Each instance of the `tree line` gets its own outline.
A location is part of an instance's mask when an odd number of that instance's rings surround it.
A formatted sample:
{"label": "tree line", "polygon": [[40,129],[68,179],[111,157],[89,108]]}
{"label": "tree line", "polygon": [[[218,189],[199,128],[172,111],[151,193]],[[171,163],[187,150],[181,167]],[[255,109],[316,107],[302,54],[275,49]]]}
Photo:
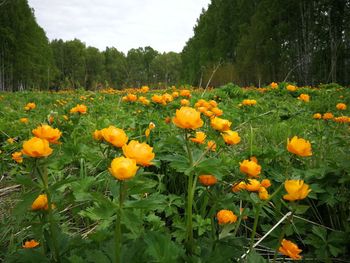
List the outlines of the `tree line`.
{"label": "tree line", "polygon": [[320,83],[336,82],[347,85],[350,81],[350,0],[298,0],[294,1],[274,0],[212,0],[207,9],[203,10],[194,27],[194,34],[187,42],[181,53],[170,52],[162,54],[151,47],[142,47],[130,50],[125,54],[113,47],[108,47],[103,52],[93,47],[88,47],[78,39],[66,41],[60,40],[49,41],[44,31],[36,22],[34,12],[28,4],[27,0],[0,0],[0,90],[20,90],[37,88],[46,89],[54,87],[67,88],[81,88],[93,89],[101,87],[121,88],[126,87],[139,87],[143,85],[165,86],[185,83],[198,86],[204,86],[209,83],[216,86],[231,82],[243,85],[264,85],[274,81],[290,81],[302,85],[314,85]]}
{"label": "tree line", "polygon": [[243,85],[260,85],[269,83],[273,81],[294,81],[301,85],[311,85],[322,83],[337,82],[343,84],[349,84],[350,80],[350,0],[298,0],[294,1],[276,0],[212,0],[207,10],[203,10],[194,28],[194,36],[188,40],[182,52],[183,74],[184,79],[195,84],[205,81],[211,77],[212,73],[216,70],[212,83],[216,85],[228,82],[233,82]]}

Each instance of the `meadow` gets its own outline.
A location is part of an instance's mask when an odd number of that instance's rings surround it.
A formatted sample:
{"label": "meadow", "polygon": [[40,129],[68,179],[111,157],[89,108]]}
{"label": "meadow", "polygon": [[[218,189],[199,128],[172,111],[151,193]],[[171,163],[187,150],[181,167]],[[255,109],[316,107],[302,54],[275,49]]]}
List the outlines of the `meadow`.
{"label": "meadow", "polygon": [[147,86],[138,89],[87,91],[81,90],[52,92],[28,91],[13,93],[0,93],[0,261],[7,262],[255,262],[287,262],[294,260],[313,262],[348,262],[349,255],[350,181],[350,119],[349,115],[350,90],[334,83],[315,87],[298,87],[289,83],[272,83],[264,88],[241,87],[231,84],[207,90],[190,87],[173,87],[162,90],[153,90]]}

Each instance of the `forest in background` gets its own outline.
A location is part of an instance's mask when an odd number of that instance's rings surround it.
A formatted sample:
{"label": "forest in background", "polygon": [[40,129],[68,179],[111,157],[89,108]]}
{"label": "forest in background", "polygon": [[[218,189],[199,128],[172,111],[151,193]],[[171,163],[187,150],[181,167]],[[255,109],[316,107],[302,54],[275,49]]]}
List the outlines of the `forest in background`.
{"label": "forest in background", "polygon": [[28,4],[27,0],[0,0],[0,90],[47,89],[51,87],[95,89],[101,87],[121,88],[126,87],[179,85],[185,83],[198,86],[204,86],[210,78],[210,84],[216,86],[231,82],[241,85],[265,85],[273,81],[288,81],[295,82],[299,85],[315,85],[321,83],[336,82],[347,86],[350,81],[350,0],[302,0],[294,1],[272,0],[212,0],[208,8],[203,10],[194,27],[194,35],[187,42],[181,53],[170,52],[161,53],[151,47],[142,47],[129,50],[126,55],[115,47],[108,47],[103,52],[93,47],[88,47],[81,41],[77,39],[67,41],[59,40],[49,41],[43,29],[37,24],[34,11]]}

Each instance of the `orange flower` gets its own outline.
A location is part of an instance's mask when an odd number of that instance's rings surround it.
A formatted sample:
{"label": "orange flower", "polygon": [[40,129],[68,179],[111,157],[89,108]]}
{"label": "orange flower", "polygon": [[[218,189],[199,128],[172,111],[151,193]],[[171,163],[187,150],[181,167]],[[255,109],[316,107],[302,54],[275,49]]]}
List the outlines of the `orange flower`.
{"label": "orange flower", "polygon": [[93,138],[98,141],[102,140],[103,138],[103,137],[100,130],[95,130],[93,133]]}
{"label": "orange flower", "polygon": [[250,191],[251,192],[258,192],[261,186],[260,182],[258,180],[254,179],[248,179],[248,183],[246,185],[246,190]]}
{"label": "orange flower", "polygon": [[261,186],[267,188],[271,186],[271,183],[269,179],[263,179],[261,182]]}
{"label": "orange flower", "polygon": [[259,177],[259,175],[261,172],[261,166],[255,162],[253,161],[245,160],[241,163],[240,164],[240,171],[247,175],[249,177]]}
{"label": "orange flower", "polygon": [[335,117],[334,120],[335,122],[342,123],[349,123],[350,121],[350,117],[346,116],[338,116],[340,117]]}
{"label": "orange flower", "polygon": [[215,100],[210,100],[209,102],[210,106],[214,108],[217,107],[218,104],[217,103]]}
{"label": "orange flower", "polygon": [[52,152],[54,150],[50,148],[49,143],[46,139],[36,138],[38,137],[34,137],[29,140],[24,142],[23,145],[22,153],[28,156],[36,158],[45,157],[49,156]]}
{"label": "orange flower", "polygon": [[309,102],[310,100],[310,96],[307,94],[299,94],[301,95],[297,98],[300,100],[304,101],[305,102]]}
{"label": "orange flower", "polygon": [[311,191],[311,189],[309,189],[309,185],[305,184],[303,180],[286,180],[285,183],[285,188],[288,194],[284,195],[283,198],[284,199],[289,201],[293,201],[305,199]]}
{"label": "orange flower", "polygon": [[189,90],[185,89],[184,90],[180,90],[180,96],[185,97],[191,97],[191,94]]}
{"label": "orange flower", "polygon": [[126,98],[127,96],[127,101],[132,102],[138,101],[137,100],[137,96],[134,94],[128,93],[130,94],[127,94]]}
{"label": "orange flower", "polygon": [[342,103],[338,103],[336,106],[337,109],[340,110],[346,110],[347,106],[346,104]]}
{"label": "orange flower", "polygon": [[201,184],[205,186],[211,186],[216,184],[217,182],[217,178],[215,176],[211,175],[201,175],[198,177]]}
{"label": "orange flower", "polygon": [[216,107],[212,108],[211,110],[215,116],[221,116],[223,113],[224,112],[220,109]]}
{"label": "orange flower", "polygon": [[334,115],[332,113],[328,112],[326,113],[324,113],[322,117],[324,120],[329,120],[334,118]]}
{"label": "orange flower", "polygon": [[175,91],[172,93],[172,97],[175,98],[179,97],[179,93]]}
{"label": "orange flower", "polygon": [[16,152],[12,153],[12,159],[18,163],[22,163],[23,162],[22,153],[23,152]]}
{"label": "orange flower", "polygon": [[195,129],[199,128],[203,126],[203,120],[201,119],[200,112],[196,111],[194,108],[188,107],[180,107],[182,108],[176,110],[176,114],[174,118],[173,117],[173,122],[177,127],[185,129]]}
{"label": "orange flower", "polygon": [[293,92],[297,90],[297,87],[293,85],[287,85],[286,89],[289,91]]}
{"label": "orange flower", "polygon": [[25,110],[29,111],[27,110],[32,110],[36,108],[36,104],[32,102],[28,103],[27,104],[24,108],[25,108]]}
{"label": "orange flower", "polygon": [[299,137],[295,136],[290,140],[288,138],[287,146],[287,150],[292,153],[302,157],[312,156],[311,146],[310,142],[302,138],[297,138]]}
{"label": "orange flower", "polygon": [[108,128],[105,128],[100,131],[103,138],[106,142],[110,143],[115,146],[120,148],[126,144],[128,140],[128,138],[124,130],[117,128],[113,126],[109,126]]}
{"label": "orange flower", "polygon": [[151,99],[152,101],[152,102],[160,104],[166,105],[166,102],[162,96],[157,94],[154,94]]}
{"label": "orange flower", "polygon": [[208,141],[207,145],[207,149],[212,151],[216,151],[216,146],[217,148],[216,142],[212,140]]}
{"label": "orange flower", "polygon": [[180,102],[182,106],[189,106],[190,105],[190,101],[186,99],[182,99]]}
{"label": "orange flower", "polygon": [[86,114],[87,110],[87,106],[86,106],[83,104],[78,104],[70,110],[70,113],[75,113],[77,112],[81,114]]}
{"label": "orange flower", "polygon": [[166,93],[162,95],[163,100],[166,102],[172,102],[173,100],[173,96],[167,93]]}
{"label": "orange flower", "polygon": [[214,129],[222,132],[227,131],[229,130],[232,123],[233,122],[228,121],[228,120],[217,117],[215,117],[211,119],[211,127]]}
{"label": "orange flower", "polygon": [[111,167],[109,169],[110,172],[116,179],[121,180],[126,180],[131,178],[134,177],[138,169],[137,165],[136,164],[136,160],[123,157],[120,157],[113,159],[111,163]]}
{"label": "orange flower", "polygon": [[203,132],[196,132],[196,137],[194,138],[190,138],[191,141],[199,144],[203,144],[206,138],[206,134]]}
{"label": "orange flower", "polygon": [[303,251],[300,249],[299,249],[297,245],[289,240],[283,239],[279,248],[279,252],[286,256],[287,256],[295,260],[299,260],[302,258],[299,254]]}
{"label": "orange flower", "polygon": [[167,116],[164,121],[165,121],[166,124],[169,124],[171,122],[171,118],[168,116]]}
{"label": "orange flower", "polygon": [[233,191],[231,192],[235,192],[235,193],[240,191],[241,190],[245,190],[246,188],[246,183],[243,181],[239,182],[241,183],[237,183],[233,185],[231,190]]}
{"label": "orange flower", "polygon": [[23,123],[27,124],[29,121],[29,119],[27,118],[20,118],[20,122]]}
{"label": "orange flower", "polygon": [[227,224],[235,223],[237,220],[237,216],[230,210],[220,210],[217,214],[216,216],[220,225]]}
{"label": "orange flower", "polygon": [[230,145],[237,144],[241,141],[241,139],[238,133],[234,131],[230,130],[228,130],[221,134],[226,144]]}
{"label": "orange flower", "polygon": [[21,246],[24,248],[34,248],[38,246],[39,246],[40,243],[36,241],[33,239],[29,241],[25,241],[24,245]]}
{"label": "orange flower", "polygon": [[270,85],[271,88],[273,89],[277,89],[278,88],[278,84],[274,82],[273,81]]}
{"label": "orange flower", "polygon": [[153,152],[153,148],[148,145],[148,144],[144,143],[140,143],[137,141],[134,140],[130,141],[128,145],[124,145],[122,148],[124,155],[129,158],[135,160],[137,164],[144,166],[148,166],[152,164],[151,161],[154,159],[155,155]]}
{"label": "orange flower", "polygon": [[251,99],[246,99],[242,101],[242,104],[246,106],[252,106],[258,103],[256,102],[258,101]]}
{"label": "orange flower", "polygon": [[32,130],[33,135],[34,135],[39,138],[44,139],[45,139],[51,143],[58,143],[58,141],[62,133],[56,128],[57,129],[55,129],[48,125],[44,124],[42,124],[42,125]]}
{"label": "orange flower", "polygon": [[141,88],[141,92],[146,93],[149,91],[149,87],[147,86],[142,86]]}
{"label": "orange flower", "polygon": [[315,113],[313,116],[314,119],[321,119],[322,117],[323,116],[319,113]]}
{"label": "orange flower", "polygon": [[264,187],[260,187],[258,191],[259,195],[259,198],[262,200],[266,200],[270,197],[269,196],[267,189]]}
{"label": "orange flower", "polygon": [[47,210],[48,208],[48,202],[47,195],[45,194],[40,194],[34,201],[31,206],[31,209],[34,211],[43,210]]}

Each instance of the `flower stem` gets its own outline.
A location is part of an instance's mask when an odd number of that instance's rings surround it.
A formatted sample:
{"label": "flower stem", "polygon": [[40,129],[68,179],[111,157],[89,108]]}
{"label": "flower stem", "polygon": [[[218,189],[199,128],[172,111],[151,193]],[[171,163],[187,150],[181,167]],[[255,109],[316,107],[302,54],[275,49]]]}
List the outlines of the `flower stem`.
{"label": "flower stem", "polygon": [[287,219],[287,221],[282,230],[279,237],[278,243],[275,250],[273,259],[273,263],[275,263],[277,258],[278,253],[280,245],[284,237],[286,230],[290,223],[290,220],[293,216],[293,212]]}
{"label": "flower stem", "polygon": [[121,261],[121,246],[122,242],[121,223],[121,219],[123,203],[124,196],[124,192],[123,181],[119,181],[119,187],[120,185],[119,192],[119,207],[117,212],[117,216],[115,228],[115,261],[116,263],[120,263]]}
{"label": "flower stem", "polygon": [[43,172],[40,166],[38,166],[38,162],[36,160],[35,165],[37,170],[40,178],[42,181],[44,188],[45,193],[47,197],[48,205],[48,216],[49,226],[52,242],[54,254],[54,261],[56,262],[60,262],[60,256],[59,249],[57,241],[57,237],[56,233],[57,229],[55,226],[55,224],[53,216],[52,205],[51,194],[49,190],[48,182],[48,178],[47,167],[43,167],[44,171]]}
{"label": "flower stem", "polygon": [[254,243],[254,239],[256,234],[257,227],[260,214],[261,208],[262,208],[262,204],[258,204],[257,209],[256,207],[255,217],[254,221],[253,228],[251,236],[251,242],[249,251],[252,251]]}

